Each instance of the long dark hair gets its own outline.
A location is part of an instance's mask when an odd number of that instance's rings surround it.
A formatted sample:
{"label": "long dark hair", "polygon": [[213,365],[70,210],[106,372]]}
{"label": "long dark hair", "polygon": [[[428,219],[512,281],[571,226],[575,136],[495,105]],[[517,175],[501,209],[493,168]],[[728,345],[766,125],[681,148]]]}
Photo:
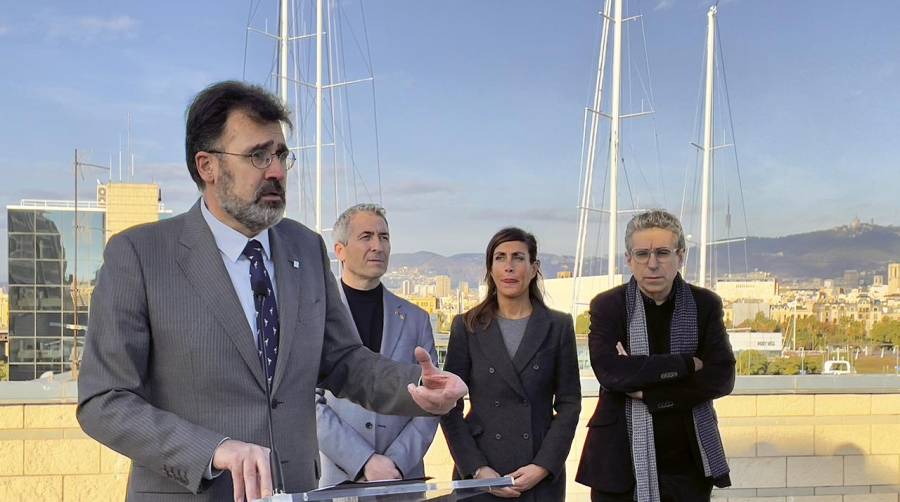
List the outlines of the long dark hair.
{"label": "long dark hair", "polygon": [[[464,314],[464,323],[468,331],[473,332],[479,328],[486,328],[495,319],[498,308],[497,287],[491,275],[494,252],[499,245],[508,242],[522,242],[526,244],[529,256],[529,262],[533,264],[537,261],[537,241],[533,234],[516,227],[508,227],[500,230],[494,234],[487,246],[485,258],[485,279],[488,289],[486,298]],[[539,285],[541,274],[539,266],[536,274],[529,284],[529,297],[531,301],[544,305],[543,297]]]}

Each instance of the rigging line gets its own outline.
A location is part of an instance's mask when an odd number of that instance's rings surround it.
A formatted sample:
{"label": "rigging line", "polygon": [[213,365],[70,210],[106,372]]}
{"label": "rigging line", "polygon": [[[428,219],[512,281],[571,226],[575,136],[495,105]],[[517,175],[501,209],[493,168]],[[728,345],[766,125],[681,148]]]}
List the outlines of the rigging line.
{"label": "rigging line", "polygon": [[[732,149],[734,153],[735,162],[742,213],[745,226],[746,236],[749,237],[750,233],[749,223],[747,214],[741,173],[737,148],[731,102],[727,82],[727,76],[724,59],[724,46],[719,35],[718,22],[716,18],[716,31],[717,35],[716,39],[719,49],[719,56],[722,72],[722,80],[728,111],[730,131],[733,145]],[[747,271],[749,272],[749,239],[744,239],[745,257],[745,263]]]}
{"label": "rigging line", "polygon": [[[349,201],[358,202],[359,198],[357,188],[355,163],[352,152],[354,151],[350,118],[348,91],[345,87],[330,89],[333,127],[333,139],[336,145],[340,141],[340,148],[335,147],[333,151],[335,162],[335,176],[337,176],[337,169],[338,155],[341,154],[341,168],[344,174],[343,181],[343,189],[345,198]],[[332,78],[331,84],[334,84],[346,78],[347,73],[344,46],[344,37],[343,6],[338,3],[330,20],[332,36],[329,40],[334,40],[334,44],[337,48],[334,55],[337,63],[330,62],[336,69],[339,75],[338,79]],[[340,117],[339,121],[335,122],[335,117]],[[337,189],[334,196],[337,200]],[[339,34],[338,30],[339,25],[341,29]],[[337,92],[337,101],[334,97]],[[334,179],[337,187],[337,178]]]}
{"label": "rigging line", "polygon": [[[636,169],[638,174],[643,182],[647,187],[650,187],[650,183],[647,177],[642,168],[635,149],[633,144],[629,144],[628,148],[631,152],[633,161],[636,165]],[[637,203],[640,199],[637,201],[633,201],[633,208],[635,209],[639,208]],[[655,198],[651,195],[651,203],[655,204]],[[652,189],[650,192],[652,193]]]}
{"label": "rigging line", "polygon": [[647,84],[648,88],[647,91],[650,102],[651,109],[655,110],[655,98],[653,93],[652,76],[649,61],[649,55],[647,45],[644,22],[644,18],[642,16],[640,20],[642,40],[643,40],[644,58],[646,64],[647,80]]}
{"label": "rigging line", "polygon": [[383,195],[382,172],[380,148],[380,143],[377,114],[377,97],[374,74],[374,64],[372,59],[371,50],[367,27],[366,16],[362,0],[359,3],[360,7],[367,58],[367,62],[369,69],[369,77],[371,77],[371,84],[373,100],[373,114],[377,177],[378,187],[379,203],[383,204]]}
{"label": "rigging line", "polygon": [[[365,178],[359,168],[356,160],[353,133],[351,106],[348,88],[343,88],[340,95],[341,97],[340,101],[346,116],[346,124],[342,119],[342,127],[346,129],[346,134],[342,134],[342,138],[346,138],[346,148],[342,149],[349,159],[347,162],[349,169],[345,166],[345,171],[349,171],[354,176],[346,176],[347,181],[348,199],[349,197],[349,192],[352,188],[354,201],[359,201],[359,190],[361,186],[363,192],[368,199],[372,198],[368,185]],[[353,39],[361,55],[362,51],[359,46],[351,24],[343,22],[344,13],[342,6],[338,5],[338,16],[341,20],[341,26],[349,30]],[[339,65],[343,76],[346,77],[347,73],[346,68],[346,57],[341,57]],[[340,38],[341,52],[344,55],[343,44],[343,37]],[[353,181],[352,185],[350,182],[351,178]]]}
{"label": "rigging line", "polygon": [[[323,3],[325,4],[328,28],[327,45],[328,75],[328,80],[329,84],[333,84],[336,80],[334,76],[335,70],[334,58],[339,58],[336,54],[335,45],[340,45],[340,38],[337,34],[337,18],[339,14],[334,13],[333,4],[330,0]],[[340,213],[339,204],[339,198],[338,154],[339,150],[336,146],[330,149],[332,161],[331,163],[332,199],[333,210],[336,218]],[[335,93],[335,87],[329,87],[328,89],[331,130],[331,142],[336,144],[338,136],[336,119],[337,111],[334,97]]]}
{"label": "rigging line", "polygon": [[249,38],[249,30],[253,12],[252,1],[248,3],[248,16],[246,25],[245,30],[245,35],[243,56],[242,67],[242,73],[241,80],[246,82],[246,72],[247,58]]}
{"label": "rigging line", "polygon": [[[609,169],[604,169],[604,177],[601,185],[599,210],[602,210],[605,206],[606,200],[607,184],[609,181]],[[598,222],[594,249],[595,249],[598,254],[601,247],[601,242],[605,232],[602,232],[602,224]],[[603,158],[608,158],[609,150],[611,147],[611,136],[609,134]],[[597,260],[591,260],[591,269],[592,273]],[[597,264],[597,266],[602,266],[602,264]],[[593,206],[593,202],[591,202],[591,206]]]}
{"label": "rigging line", "polygon": [[[633,209],[637,207],[636,202],[635,204],[634,194],[630,183],[630,179],[628,175],[628,169],[626,168],[625,159],[624,157],[619,157],[622,164],[622,171],[624,178],[625,183],[629,194],[629,198]],[[618,215],[614,215],[614,217],[618,218]]]}

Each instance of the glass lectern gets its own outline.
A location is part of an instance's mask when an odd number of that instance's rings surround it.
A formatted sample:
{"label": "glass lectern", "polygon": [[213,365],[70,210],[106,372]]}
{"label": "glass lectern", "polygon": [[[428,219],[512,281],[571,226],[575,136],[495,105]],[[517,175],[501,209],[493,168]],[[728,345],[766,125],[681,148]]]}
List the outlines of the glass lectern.
{"label": "glass lectern", "polygon": [[473,479],[437,482],[430,480],[411,480],[380,482],[343,484],[302,493],[274,495],[255,502],[291,502],[314,501],[365,502],[375,501],[382,502],[408,502],[431,501],[450,502],[464,499],[487,492],[491,489],[513,486],[513,478],[509,476],[489,479]]}

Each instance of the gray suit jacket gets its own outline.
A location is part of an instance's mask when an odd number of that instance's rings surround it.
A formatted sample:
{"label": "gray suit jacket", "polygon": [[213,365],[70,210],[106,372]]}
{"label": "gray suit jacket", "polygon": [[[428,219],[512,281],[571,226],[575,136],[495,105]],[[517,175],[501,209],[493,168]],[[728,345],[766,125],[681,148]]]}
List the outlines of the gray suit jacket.
{"label": "gray suit jacket", "polygon": [[[269,447],[263,375],[251,331],[198,202],[189,212],[157,223],[140,226],[118,234],[108,241],[95,290],[79,385],[78,419],[86,434],[133,460],[128,486],[128,500],[232,500],[232,478],[227,472],[211,481],[202,478],[216,447],[226,437]],[[422,374],[417,367],[395,363],[372,353],[362,345],[338,291],[321,237],[297,222],[286,219],[269,230],[280,317],[280,354],[273,380],[273,420],[288,493],[316,488],[318,471],[314,393],[318,385],[383,413],[425,415],[403,388]]]}
{"label": "gray suit jacket", "polygon": [[[376,414],[348,400],[336,398],[331,392],[326,391],[324,397],[317,406],[317,426],[322,467],[322,476],[319,481],[320,486],[329,486],[357,477],[372,453],[378,453],[391,458],[405,478],[424,477],[423,458],[431,444],[437,429],[439,417],[412,417]],[[437,365],[437,357],[429,315],[423,310],[385,289],[383,294],[384,316],[381,354],[396,361],[415,363],[414,350],[417,345],[427,350]],[[339,288],[342,299],[346,305],[343,289]]]}

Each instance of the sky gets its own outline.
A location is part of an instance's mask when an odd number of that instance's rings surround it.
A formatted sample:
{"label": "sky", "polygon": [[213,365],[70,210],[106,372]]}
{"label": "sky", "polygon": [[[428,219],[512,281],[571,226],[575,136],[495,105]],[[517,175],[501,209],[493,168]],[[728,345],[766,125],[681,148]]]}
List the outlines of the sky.
{"label": "sky", "polygon": [[[388,209],[394,252],[434,251],[445,255],[480,251],[496,229],[513,224],[534,231],[544,252],[574,254],[585,107],[591,104],[600,36],[602,1],[484,0],[365,0],[365,32],[359,20],[360,0],[340,0],[337,4],[356,27],[343,32],[349,48],[367,38],[371,58],[346,58],[348,78],[366,77],[365,59],[370,59],[376,85],[361,84],[348,117],[356,116],[357,170],[368,173],[370,194],[377,192],[371,106],[358,103],[376,102],[383,205]],[[260,34],[246,35],[248,23],[258,29],[275,26],[275,1],[124,2],[86,1],[5,2],[0,15],[0,109],[4,118],[0,123],[0,204],[14,204],[25,198],[72,200],[72,154],[77,147],[89,162],[117,166],[118,152],[127,138],[127,114],[132,114],[135,181],[160,183],[165,205],[177,213],[188,209],[198,196],[183,162],[184,110],[194,94],[213,81],[238,78],[269,85],[275,44]],[[717,215],[729,204],[750,235],[775,236],[833,227],[857,218],[882,224],[899,224],[900,153],[900,33],[896,29],[900,3],[885,1],[855,3],[851,12],[838,1],[722,0],[718,7],[718,27],[728,94],[717,98],[718,141],[735,145],[717,151],[717,181],[728,194],[714,196]],[[629,22],[624,113],[635,112],[652,102],[652,116],[627,120],[623,135],[626,190],[621,207],[663,206],[695,222],[696,187],[699,96],[709,0],[649,0],[627,3],[627,15],[642,14],[641,22]],[[93,199],[96,182],[108,174],[86,169],[79,198]],[[600,153],[595,184],[604,187],[605,153]],[[739,165],[743,198],[725,184],[736,185]],[[6,241],[6,218],[2,218],[0,236]],[[6,276],[4,245],[0,272]]]}

